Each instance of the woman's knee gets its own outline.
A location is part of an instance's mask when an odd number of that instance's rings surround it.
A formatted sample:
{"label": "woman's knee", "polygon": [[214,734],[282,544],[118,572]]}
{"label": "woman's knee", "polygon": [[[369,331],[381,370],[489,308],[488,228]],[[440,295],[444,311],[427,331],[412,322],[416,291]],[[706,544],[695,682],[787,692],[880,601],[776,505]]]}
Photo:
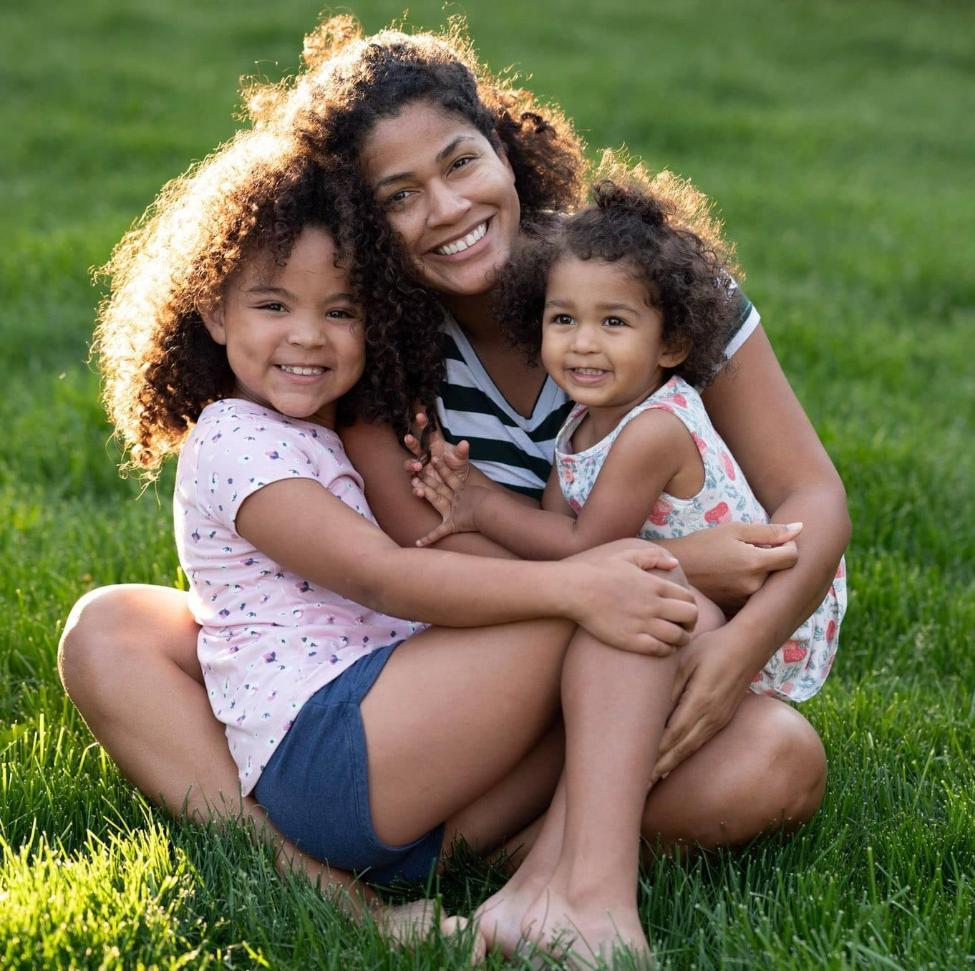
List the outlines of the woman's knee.
{"label": "woman's knee", "polygon": [[58,667],[64,689],[76,704],[96,690],[111,683],[113,674],[123,662],[140,653],[169,660],[185,668],[195,660],[195,628],[186,609],[186,595],[177,590],[141,585],[114,585],[93,590],[79,599],[67,618],[58,648]]}
{"label": "woman's knee", "polygon": [[765,721],[764,746],[760,762],[765,766],[764,784],[777,818],[786,829],[793,829],[813,818],[821,803],[825,790],[827,774],[827,758],[821,739],[811,724],[796,710],[784,704],[768,705]]}

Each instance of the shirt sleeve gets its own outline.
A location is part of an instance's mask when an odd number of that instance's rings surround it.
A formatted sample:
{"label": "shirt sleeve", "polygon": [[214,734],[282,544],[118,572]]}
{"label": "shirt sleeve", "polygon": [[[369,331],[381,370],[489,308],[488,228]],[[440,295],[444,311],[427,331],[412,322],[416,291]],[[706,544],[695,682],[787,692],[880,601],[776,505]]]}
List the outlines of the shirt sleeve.
{"label": "shirt sleeve", "polygon": [[736,282],[732,281],[737,300],[738,312],[735,322],[728,336],[725,352],[726,359],[730,360],[740,347],[745,343],[761,322],[759,313],[749,298]]}
{"label": "shirt sleeve", "polygon": [[268,484],[286,479],[308,478],[325,484],[344,474],[333,452],[324,447],[313,432],[288,424],[228,416],[226,420],[217,421],[201,436],[197,446],[198,453],[196,482],[197,504],[200,511],[224,527],[233,530],[238,512],[245,499]]}

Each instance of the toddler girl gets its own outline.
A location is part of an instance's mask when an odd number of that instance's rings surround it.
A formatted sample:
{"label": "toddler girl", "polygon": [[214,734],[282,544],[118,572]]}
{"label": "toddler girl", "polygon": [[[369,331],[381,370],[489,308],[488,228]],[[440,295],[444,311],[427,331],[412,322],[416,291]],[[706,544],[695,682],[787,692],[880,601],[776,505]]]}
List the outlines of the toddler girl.
{"label": "toddler girl", "polygon": [[[676,563],[661,550],[629,542],[564,563],[523,563],[401,548],[377,528],[336,430],[345,418],[382,419],[403,430],[411,403],[433,400],[438,373],[409,355],[428,354],[410,324],[436,313],[424,291],[410,284],[390,240],[370,221],[371,197],[353,176],[324,170],[296,141],[267,129],[245,132],[196,170],[167,187],[149,218],[121,243],[109,266],[113,291],[103,308],[97,339],[110,413],[138,465],[152,473],[168,452],[180,451],[174,502],[177,542],[199,631],[198,651],[213,712],[225,727],[244,798],[254,794],[282,834],[314,857],[379,884],[427,878],[447,842],[459,836],[488,853],[541,812],[559,777],[564,716],[566,777],[544,832],[521,869],[539,884],[508,898],[507,918],[495,920],[491,941],[517,941],[525,924],[543,947],[549,933],[569,930],[594,954],[608,956],[619,945],[648,950],[636,907],[638,839],[651,768],[662,735],[677,657],[697,616],[691,594],[665,577]],[[611,764],[601,756],[606,717],[629,742]],[[614,905],[579,904],[579,882],[599,885]],[[595,856],[580,867],[580,846]]]}
{"label": "toddler girl", "polygon": [[[650,182],[642,168],[628,174],[615,167],[616,180],[600,180],[592,189],[594,204],[554,225],[540,228],[498,287],[499,319],[523,321],[511,334],[534,358],[538,353],[552,378],[577,402],[557,435],[554,467],[538,511],[475,476],[462,462],[467,447],[436,444],[433,474],[427,468],[413,484],[445,517],[442,525],[418,542],[426,546],[455,531],[479,531],[524,557],[559,558],[622,536],[668,539],[730,521],[769,522],[733,456],[711,424],[699,393],[723,366],[728,333],[737,315],[728,259],[701,195],[666,172]],[[795,701],[806,700],[819,690],[832,664],[846,603],[845,570],[842,564],[824,601],[754,677],[751,690]],[[725,620],[716,607],[703,606],[708,628]]]}

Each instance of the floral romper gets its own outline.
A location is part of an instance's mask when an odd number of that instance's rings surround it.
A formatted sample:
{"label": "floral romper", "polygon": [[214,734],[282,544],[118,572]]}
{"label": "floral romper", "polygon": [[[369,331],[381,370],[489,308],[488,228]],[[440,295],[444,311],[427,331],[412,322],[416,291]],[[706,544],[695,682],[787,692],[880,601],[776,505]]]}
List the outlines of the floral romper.
{"label": "floral romper", "polygon": [[[673,377],[651,396],[632,409],[607,437],[582,453],[571,452],[571,438],[588,411],[584,405],[575,405],[557,436],[555,461],[564,498],[577,513],[582,508],[614,441],[629,421],[651,408],[665,409],[680,418],[696,443],[704,464],[705,482],[698,495],[686,500],[664,493],[657,499],[639,536],[649,540],[674,538],[730,521],[768,523],[770,519],[752,491],[733,456],[713,426],[698,392],[679,377]],[[847,602],[845,564],[842,560],[824,601],[753,679],[750,690],[796,702],[806,700],[819,691],[832,665],[837,646],[837,637]]]}

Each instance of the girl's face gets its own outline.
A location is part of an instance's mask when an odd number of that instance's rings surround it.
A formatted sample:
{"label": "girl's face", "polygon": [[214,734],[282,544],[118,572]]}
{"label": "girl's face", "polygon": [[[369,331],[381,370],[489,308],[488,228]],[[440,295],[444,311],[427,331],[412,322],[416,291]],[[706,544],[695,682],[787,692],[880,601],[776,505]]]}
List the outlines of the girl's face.
{"label": "girl's face", "polygon": [[331,236],[321,228],[307,227],[297,239],[285,267],[276,266],[269,258],[254,257],[229,281],[221,304],[203,314],[208,331],[216,342],[224,346],[235,378],[234,395],[273,409],[287,416],[306,419],[334,429],[336,401],[353,387],[363,373],[365,358],[364,321],[352,294],[346,272],[335,264],[337,251]]}
{"label": "girl's face", "polygon": [[499,270],[508,260],[519,230],[520,206],[511,166],[479,131],[462,118],[426,101],[409,104],[398,115],[378,122],[366,140],[361,157],[365,177],[373,187],[392,228],[398,233],[415,263],[422,282],[446,296],[475,296],[489,291]]}
{"label": "girl's face", "polygon": [[630,409],[663,384],[664,368],[675,367],[687,355],[664,347],[662,340],[662,311],[648,303],[646,290],[627,263],[583,260],[567,256],[554,263],[547,281],[543,322],[541,358],[549,374],[576,402],[593,407]]}

